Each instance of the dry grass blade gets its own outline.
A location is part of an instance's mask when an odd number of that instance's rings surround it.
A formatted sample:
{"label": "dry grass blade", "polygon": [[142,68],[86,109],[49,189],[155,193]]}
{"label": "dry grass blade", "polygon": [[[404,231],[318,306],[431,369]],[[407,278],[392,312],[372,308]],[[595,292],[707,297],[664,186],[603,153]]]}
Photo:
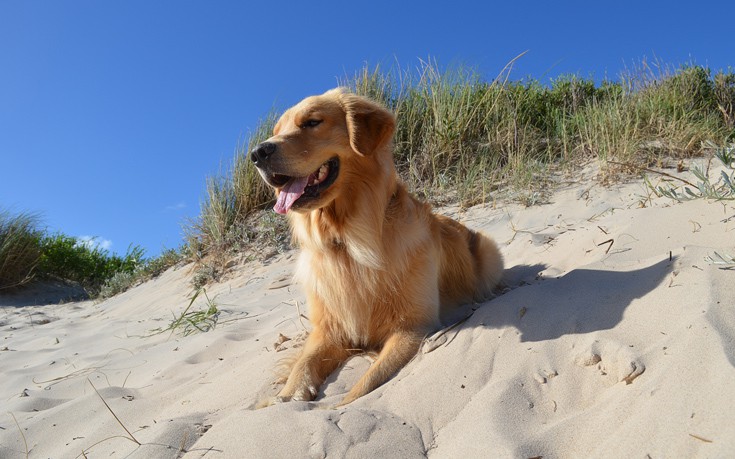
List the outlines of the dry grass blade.
{"label": "dry grass blade", "polygon": [[705,262],[715,265],[723,266],[722,270],[723,269],[735,269],[735,258],[731,255],[727,254],[723,255],[717,252],[714,252],[713,256],[709,256],[705,257]]}
{"label": "dry grass blade", "polygon": [[89,378],[86,379],[92,387],[95,392],[118,423],[125,431],[128,435],[128,437],[122,437],[127,438],[134,442],[140,446],[141,444],[125,426],[111,408],[96,388]]}
{"label": "dry grass blade", "polygon": [[702,437],[694,434],[689,434],[691,437],[703,442],[708,443],[713,443],[713,441]]}
{"label": "dry grass blade", "polygon": [[10,416],[12,417],[17,428],[22,438],[24,443],[25,453],[25,457],[28,458],[29,456],[29,451],[27,441],[25,436],[16,418],[12,412],[9,412]]}
{"label": "dry grass blade", "polygon": [[648,172],[660,175],[676,180],[680,181],[684,183],[693,187],[697,187],[696,185],[686,180],[681,178],[665,172],[652,169],[627,162],[626,163],[609,160],[608,159],[607,163],[627,168],[639,170]]}
{"label": "dry grass blade", "polygon": [[294,300],[297,310],[299,321],[304,331],[308,331],[307,327],[304,324],[302,318],[306,318],[308,321],[308,318],[303,314],[301,312],[298,300]]}
{"label": "dry grass blade", "polygon": [[597,246],[601,246],[607,244],[609,244],[605,252],[605,254],[608,254],[610,250],[614,243],[614,239],[611,239],[607,240],[598,244],[597,245]]}
{"label": "dry grass blade", "polygon": [[456,338],[457,334],[454,334],[451,339],[447,340],[446,335],[454,329],[459,327],[472,317],[475,311],[471,311],[467,316],[444,328],[432,335],[425,338],[425,346],[422,353],[429,353],[441,346],[447,346]]}

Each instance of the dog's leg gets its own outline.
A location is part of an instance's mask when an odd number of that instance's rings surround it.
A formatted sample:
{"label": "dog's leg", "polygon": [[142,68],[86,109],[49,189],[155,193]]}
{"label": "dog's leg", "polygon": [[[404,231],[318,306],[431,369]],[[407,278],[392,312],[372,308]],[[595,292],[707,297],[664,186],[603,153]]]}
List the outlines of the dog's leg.
{"label": "dog's leg", "polygon": [[309,401],[315,399],[321,385],[329,374],[348,357],[350,352],[327,339],[319,329],[315,329],[308,337],[303,350],[292,370],[283,389],[278,394],[275,401],[282,402],[291,400],[300,401]]}
{"label": "dog's leg", "polygon": [[338,406],[345,405],[370,392],[385,382],[394,374],[404,366],[415,356],[424,337],[423,333],[412,331],[397,331],[388,338],[379,354],[377,359],[364,375],[353,387]]}

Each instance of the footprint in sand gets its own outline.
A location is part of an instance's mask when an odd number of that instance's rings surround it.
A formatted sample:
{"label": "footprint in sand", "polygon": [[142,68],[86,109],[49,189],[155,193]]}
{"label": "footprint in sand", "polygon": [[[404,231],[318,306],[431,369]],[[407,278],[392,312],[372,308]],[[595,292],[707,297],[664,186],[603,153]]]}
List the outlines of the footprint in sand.
{"label": "footprint in sand", "polygon": [[578,366],[587,367],[595,366],[602,376],[609,376],[613,378],[615,382],[625,382],[626,385],[631,383],[645,371],[645,366],[637,357],[630,346],[625,345],[612,341],[600,341],[596,340],[590,346],[585,346],[585,350],[577,354],[574,360]]}

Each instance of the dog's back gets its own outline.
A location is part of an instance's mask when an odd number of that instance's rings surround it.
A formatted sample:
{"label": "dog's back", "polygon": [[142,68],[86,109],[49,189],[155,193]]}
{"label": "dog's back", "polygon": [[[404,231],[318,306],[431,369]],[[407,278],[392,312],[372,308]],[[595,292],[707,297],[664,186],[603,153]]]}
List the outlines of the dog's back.
{"label": "dog's back", "polygon": [[441,215],[435,215],[434,225],[438,228],[439,238],[437,242],[441,248],[441,263],[439,283],[441,307],[445,310],[461,304],[488,299],[491,294],[493,288],[499,284],[502,275],[503,265],[502,256],[494,241],[482,233],[474,231],[452,219]]}

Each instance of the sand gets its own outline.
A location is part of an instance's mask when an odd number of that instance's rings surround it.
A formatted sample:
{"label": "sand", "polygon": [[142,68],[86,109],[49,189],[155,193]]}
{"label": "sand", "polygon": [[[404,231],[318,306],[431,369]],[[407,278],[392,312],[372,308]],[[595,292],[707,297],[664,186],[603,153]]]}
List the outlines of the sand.
{"label": "sand", "polygon": [[[366,357],[355,357],[329,378],[315,402],[291,402],[259,410],[252,408],[260,399],[276,392],[274,367],[297,349],[309,327],[303,292],[291,280],[296,253],[286,253],[263,264],[251,263],[238,268],[225,282],[207,287],[207,294],[221,310],[216,328],[196,334],[157,333],[185,310],[191,294],[189,266],[170,270],[160,277],[98,304],[92,301],[46,304],[49,294],[0,295],[0,403],[0,458],[143,457],[283,458],[326,457],[519,457],[652,457],[733,457],[735,448],[735,272],[707,260],[716,253],[735,255],[735,203],[698,200],[681,203],[652,195],[640,180],[606,188],[592,178],[595,169],[587,168],[553,194],[548,203],[531,207],[502,203],[461,211],[452,207],[441,211],[496,237],[507,263],[506,288],[494,300],[466,307],[456,315],[465,319],[428,337],[417,357],[386,384],[344,408],[332,408],[371,363]],[[206,299],[201,294],[191,308],[206,309]]]}

